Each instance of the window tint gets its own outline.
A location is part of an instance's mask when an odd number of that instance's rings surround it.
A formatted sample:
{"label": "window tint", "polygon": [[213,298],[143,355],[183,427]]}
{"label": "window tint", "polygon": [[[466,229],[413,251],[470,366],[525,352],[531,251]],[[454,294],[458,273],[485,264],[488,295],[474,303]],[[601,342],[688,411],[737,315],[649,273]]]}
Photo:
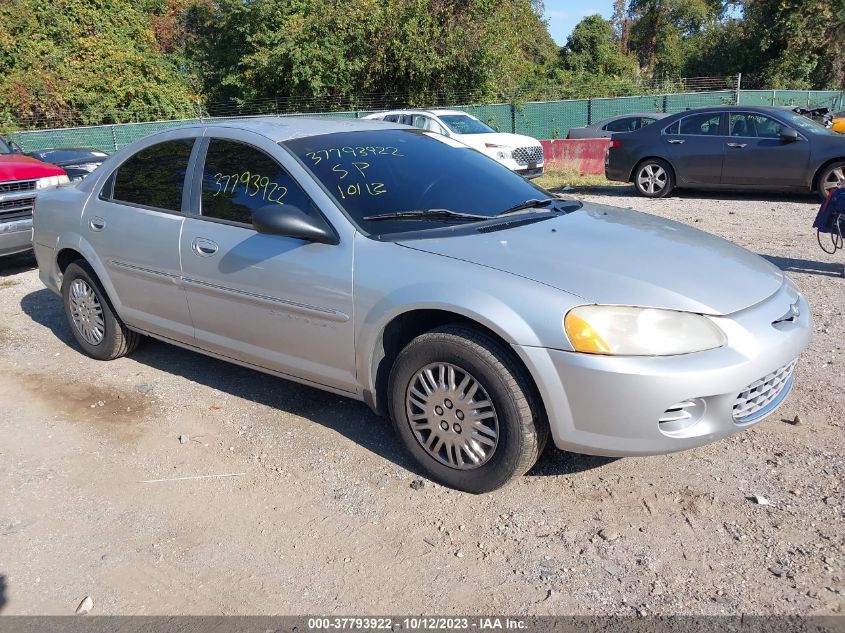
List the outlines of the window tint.
{"label": "window tint", "polygon": [[761,114],[747,113],[730,114],[730,124],[731,136],[759,138],[779,138],[783,125],[777,121],[767,116]]}
{"label": "window tint", "polygon": [[676,122],[667,127],[664,132],[671,135],[675,135],[679,134],[680,121],[676,121]]}
{"label": "window tint", "polygon": [[420,115],[413,115],[413,126],[420,129],[428,129],[427,126],[428,118],[424,116]]}
{"label": "window tint", "polygon": [[546,199],[549,194],[494,160],[449,138],[426,131],[405,129],[341,132],[290,140],[283,143],[300,158],[317,180],[321,182],[357,225],[368,233],[380,235],[455,225],[447,220],[366,220],[367,217],[407,211],[441,209],[491,216],[525,200],[537,198]]}
{"label": "window tint", "polygon": [[264,152],[238,142],[218,139],[211,139],[208,149],[203,172],[202,187],[202,216],[246,224],[251,224],[253,211],[265,206],[276,204],[291,204],[306,212],[310,211],[312,202],[281,166]]}
{"label": "window tint", "polygon": [[699,135],[718,136],[720,132],[719,130],[721,117],[721,113],[703,113],[682,118],[680,122],[680,134],[685,135]]}
{"label": "window tint", "polygon": [[115,175],[112,200],[176,212],[181,211],[183,188],[188,162],[195,139],[181,139],[157,144],[140,151],[121,165]]}
{"label": "window tint", "polygon": [[383,117],[384,121],[396,123],[399,122],[399,115],[391,114],[393,115],[387,115]]}
{"label": "window tint", "polygon": [[647,117],[641,117],[640,122],[640,127],[645,127],[654,123],[658,120],[653,118]]}
{"label": "window tint", "polygon": [[10,146],[6,144],[5,140],[2,138],[0,138],[0,155],[12,153]]}
{"label": "window tint", "polygon": [[611,132],[629,132],[637,129],[637,119],[634,117],[628,117],[609,122],[604,129]]}

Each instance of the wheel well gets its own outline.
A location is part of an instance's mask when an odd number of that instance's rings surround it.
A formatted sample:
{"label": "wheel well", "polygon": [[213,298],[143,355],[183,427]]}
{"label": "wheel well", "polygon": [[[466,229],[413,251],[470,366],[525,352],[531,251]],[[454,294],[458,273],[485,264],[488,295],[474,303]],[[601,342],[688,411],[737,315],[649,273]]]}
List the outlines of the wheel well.
{"label": "wheel well", "polygon": [[629,182],[635,182],[635,175],[640,166],[645,162],[649,160],[659,160],[667,164],[670,168],[672,172],[673,179],[677,182],[676,171],[674,167],[670,161],[665,158],[658,156],[649,156],[644,158],[637,162],[633,168],[629,177]]}
{"label": "wheel well", "polygon": [[820,178],[825,169],[826,169],[833,164],[839,162],[845,162],[845,157],[841,157],[832,159],[826,162],[819,167],[815,173],[811,184],[811,188],[814,192],[818,187]]}
{"label": "wheel well", "polygon": [[66,248],[59,251],[56,258],[57,266],[61,273],[64,273],[68,266],[73,262],[79,259],[84,259],[83,255],[74,249]]}
{"label": "wheel well", "polygon": [[394,318],[385,328],[378,342],[373,359],[372,373],[374,377],[375,393],[366,391],[364,395],[367,403],[377,414],[386,415],[388,398],[387,389],[390,372],[399,353],[416,337],[443,325],[452,324],[467,325],[501,341],[510,354],[512,359],[524,372],[540,409],[539,414],[545,415],[545,411],[534,380],[521,358],[511,350],[510,344],[494,331],[466,316],[444,310],[428,309],[421,309],[404,313]]}

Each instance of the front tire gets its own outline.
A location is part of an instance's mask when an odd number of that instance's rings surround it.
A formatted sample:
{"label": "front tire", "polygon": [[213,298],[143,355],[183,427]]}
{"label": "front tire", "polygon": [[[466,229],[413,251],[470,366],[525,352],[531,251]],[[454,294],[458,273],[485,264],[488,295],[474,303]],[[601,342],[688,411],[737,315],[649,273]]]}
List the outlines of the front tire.
{"label": "front tire", "polygon": [[528,471],[536,462],[546,442],[549,427],[540,416],[529,379],[505,345],[487,334],[468,326],[448,325],[418,336],[399,355],[391,371],[388,388],[391,419],[405,447],[431,478],[446,486],[476,494],[496,490]]}
{"label": "front tire", "polygon": [[634,185],[640,195],[651,198],[662,198],[667,196],[675,189],[675,176],[672,168],[665,160],[653,158],[655,159],[647,159],[638,165],[634,173]]}
{"label": "front tire", "polygon": [[826,199],[830,191],[836,187],[845,187],[845,161],[838,161],[826,167],[820,175],[817,188],[817,193],[822,199]]}
{"label": "front tire", "polygon": [[129,353],[136,348],[140,340],[140,335],[128,329],[115,312],[96,274],[88,263],[83,260],[77,260],[69,265],[63,275],[61,288],[65,313],[72,332],[77,342],[87,355],[98,360],[113,360]]}

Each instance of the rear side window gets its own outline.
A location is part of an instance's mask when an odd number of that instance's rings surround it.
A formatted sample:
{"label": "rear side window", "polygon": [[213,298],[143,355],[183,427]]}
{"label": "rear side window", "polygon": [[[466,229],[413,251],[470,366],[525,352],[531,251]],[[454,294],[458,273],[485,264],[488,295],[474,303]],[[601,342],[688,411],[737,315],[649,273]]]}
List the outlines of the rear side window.
{"label": "rear side window", "polygon": [[604,129],[611,132],[629,132],[637,129],[637,119],[633,117],[627,117],[613,121],[612,121],[606,125]]}
{"label": "rear side window", "polygon": [[646,117],[642,117],[640,120],[640,128],[645,127],[654,123],[658,120],[657,119]]}
{"label": "rear side window", "polygon": [[252,212],[267,205],[290,204],[307,213],[312,212],[310,199],[298,185],[277,162],[265,153],[253,147],[237,142],[213,138],[209,145],[204,166],[202,184],[202,216],[244,224],[252,224]]}
{"label": "rear side window", "polygon": [[706,136],[718,136],[720,133],[721,113],[703,113],[682,118],[680,122],[680,135]]}
{"label": "rear side window", "polygon": [[115,201],[175,212],[181,211],[183,190],[188,163],[195,139],[181,139],[157,144],[140,151],[122,164],[113,177],[114,181],[111,199]]}

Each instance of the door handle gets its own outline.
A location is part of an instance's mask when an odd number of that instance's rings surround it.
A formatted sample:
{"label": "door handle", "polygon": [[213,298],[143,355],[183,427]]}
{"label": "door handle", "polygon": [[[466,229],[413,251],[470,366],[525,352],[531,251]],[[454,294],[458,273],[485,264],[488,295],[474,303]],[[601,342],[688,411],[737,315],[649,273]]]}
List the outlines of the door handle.
{"label": "door handle", "polygon": [[745,143],[727,143],[728,147],[735,148],[744,148],[748,145]]}
{"label": "door handle", "polygon": [[214,255],[218,250],[218,245],[212,241],[202,238],[195,238],[192,242],[191,247],[195,254],[201,257],[208,257]]}
{"label": "door handle", "polygon": [[93,217],[88,221],[89,228],[93,231],[97,232],[101,231],[105,228],[106,224],[105,220],[99,217]]}
{"label": "door handle", "polygon": [[669,142],[671,144],[684,144],[685,142],[685,140],[679,139],[669,139],[668,143]]}

